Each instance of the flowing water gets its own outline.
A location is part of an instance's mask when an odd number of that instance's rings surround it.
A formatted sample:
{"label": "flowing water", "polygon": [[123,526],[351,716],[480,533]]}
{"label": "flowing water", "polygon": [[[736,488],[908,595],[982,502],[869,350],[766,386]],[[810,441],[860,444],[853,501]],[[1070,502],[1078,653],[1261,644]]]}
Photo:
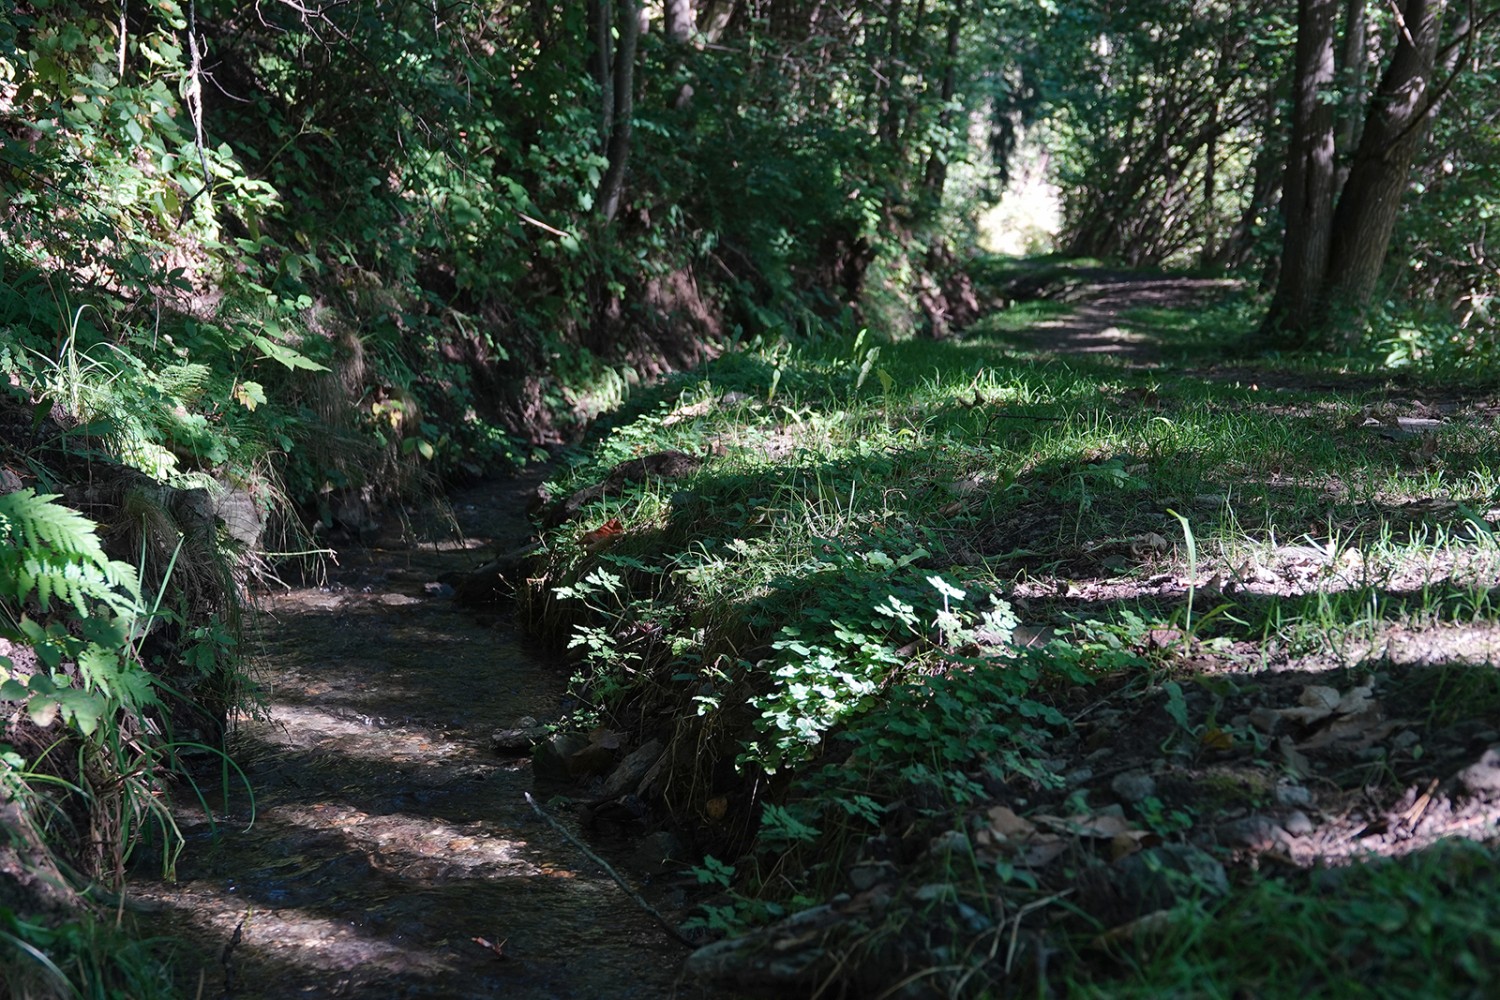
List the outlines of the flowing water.
{"label": "flowing water", "polygon": [[133,880],[132,894],[155,912],[160,929],[192,941],[182,964],[187,994],[201,997],[559,998],[700,996],[673,983],[684,953],[597,868],[532,813],[522,794],[533,787],[529,761],[499,758],[489,748],[489,733],[522,716],[557,718],[564,671],[527,649],[506,620],[486,622],[454,604],[435,583],[440,574],[480,563],[492,540],[505,547],[524,533],[518,481],[464,494],[453,503],[462,539],[440,523],[387,533],[372,547],[342,555],[327,584],[260,597],[246,640],[266,710],[238,725],[230,750],[254,789],[254,822],[243,791],[223,814],[218,787],[206,788],[217,824],[185,806],[179,816],[188,840],[173,881]]}

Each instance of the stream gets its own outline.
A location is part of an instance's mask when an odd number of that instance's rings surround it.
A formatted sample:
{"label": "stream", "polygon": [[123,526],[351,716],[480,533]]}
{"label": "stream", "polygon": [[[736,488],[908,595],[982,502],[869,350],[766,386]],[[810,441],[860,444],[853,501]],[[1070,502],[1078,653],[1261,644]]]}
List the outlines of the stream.
{"label": "stream", "polygon": [[[156,932],[187,939],[178,966],[188,997],[568,998],[706,996],[675,981],[685,953],[598,868],[532,812],[523,795],[533,787],[530,760],[498,758],[490,749],[490,733],[522,716],[556,719],[566,672],[526,648],[504,609],[488,617],[454,606],[438,576],[478,565],[488,551],[525,539],[524,498],[538,474],[469,490],[453,498],[451,519],[428,514],[406,525],[387,524],[371,545],[341,553],[325,584],[258,596],[243,640],[264,707],[236,725],[229,749],[254,789],[254,820],[243,787],[230,796],[227,816],[216,777],[201,786],[216,815],[212,825],[185,789],[175,810],[187,842],[171,882],[144,872],[131,879],[131,896],[149,910]],[[637,886],[649,878],[632,872],[630,843],[590,841],[590,845]],[[562,802],[549,813],[575,830],[571,813]]]}

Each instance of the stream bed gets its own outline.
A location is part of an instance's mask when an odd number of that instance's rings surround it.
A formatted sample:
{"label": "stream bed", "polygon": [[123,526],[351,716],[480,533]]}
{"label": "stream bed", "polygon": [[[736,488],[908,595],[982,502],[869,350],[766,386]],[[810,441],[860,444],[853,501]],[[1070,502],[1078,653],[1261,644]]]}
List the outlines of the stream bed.
{"label": "stream bed", "polygon": [[[456,495],[449,519],[432,514],[380,531],[374,544],[341,553],[325,584],[261,595],[245,631],[246,652],[264,699],[262,711],[237,723],[229,748],[254,790],[254,814],[242,787],[231,794],[227,816],[217,778],[200,786],[216,813],[211,825],[188,791],[179,794],[178,820],[188,841],[171,882],[143,873],[131,881],[131,896],[149,910],[155,931],[187,939],[179,967],[189,997],[563,998],[705,996],[674,982],[685,953],[601,871],[532,812],[523,795],[533,787],[530,760],[498,758],[490,749],[490,733],[522,717],[557,718],[566,672],[524,645],[504,610],[487,618],[454,605],[439,576],[484,562],[485,552],[525,539],[522,504],[535,475]],[[590,844],[629,877],[630,844]],[[551,813],[572,828],[571,813],[554,808]]]}

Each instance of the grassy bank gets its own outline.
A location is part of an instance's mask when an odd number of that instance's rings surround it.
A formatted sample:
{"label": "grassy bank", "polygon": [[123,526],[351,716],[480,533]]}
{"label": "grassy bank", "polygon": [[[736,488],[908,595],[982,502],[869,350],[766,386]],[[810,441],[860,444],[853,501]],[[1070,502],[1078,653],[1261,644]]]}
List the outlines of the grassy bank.
{"label": "grassy bank", "polygon": [[[1343,907],[1374,915],[1405,891],[1407,909],[1376,927],[1424,955],[1431,929],[1463,935],[1480,901],[1444,908],[1424,871],[1454,858],[1488,872],[1490,853],[1425,855],[1344,877],[1330,894],[1319,870],[1493,832],[1483,779],[1454,777],[1479,761],[1494,705],[1497,441],[1494,407],[1482,391],[1392,381],[1351,359],[1324,367],[1212,364],[1216,351],[1245,331],[1240,299],[1115,308],[1108,336],[1143,348],[1140,356],[1047,353],[1039,324],[1085,315],[1047,302],[1000,314],[959,341],[767,346],[728,356],[659,388],[576,456],[559,482],[543,562],[525,597],[530,618],[573,653],[582,723],[666,738],[665,762],[639,789],[700,834],[699,880],[725,890],[696,917],[702,927],[736,934],[834,898],[837,919],[798,985],[880,973],[961,994],[1038,979],[1099,990],[1314,993],[1402,977],[1361,957],[1371,935],[1338,927]],[[1266,920],[1266,907],[1297,910],[1299,932],[1267,939],[1277,973],[1256,978],[1232,960],[1234,940]],[[1477,990],[1494,943],[1482,935],[1461,958],[1411,971],[1410,989]],[[625,462],[680,451],[670,475],[627,475]],[[710,973],[735,982],[748,958]]]}

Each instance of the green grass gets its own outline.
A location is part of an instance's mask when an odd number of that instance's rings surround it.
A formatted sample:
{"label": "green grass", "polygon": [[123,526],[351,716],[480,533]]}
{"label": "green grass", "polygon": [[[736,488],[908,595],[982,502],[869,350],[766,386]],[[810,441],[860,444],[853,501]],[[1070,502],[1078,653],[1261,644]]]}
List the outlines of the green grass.
{"label": "green grass", "polygon": [[[736,860],[735,904],[715,910],[715,927],[765,919],[836,892],[862,846],[901,827],[919,839],[951,829],[1001,789],[1057,787],[1047,748],[1073,728],[1063,709],[1083,690],[1154,692],[1180,661],[1145,641],[1152,628],[1189,629],[1204,641],[1250,643],[1261,662],[1280,656],[1347,666],[1372,656],[1390,630],[1493,621],[1499,553],[1487,515],[1500,503],[1500,433],[1492,420],[1460,414],[1431,438],[1383,436],[1366,424],[1395,415],[1387,387],[1331,368],[1300,382],[1289,366],[1267,368],[1279,381],[1235,380],[1016,355],[1005,332],[1058,313],[1054,303],[1011,309],[960,342],[832,342],[734,353],[635,399],[630,413],[573,456],[553,495],[597,483],[620,461],[671,448],[710,457],[693,476],[637,485],[594,503],[545,537],[545,583],[526,596],[531,621],[573,650],[583,723],[656,730],[670,738],[669,767],[658,787],[670,812],[698,827],[711,854]],[[1181,345],[1208,345],[1214,334],[1199,314],[1138,316]],[[1307,902],[1306,891],[1259,882],[1228,905],[1271,905],[1279,892]],[[1134,958],[1138,981],[1176,990],[1177,966]],[[1024,653],[1009,644],[1018,620],[1057,637]],[[617,517],[625,530],[614,545],[592,551],[584,534]],[[1106,595],[1085,606],[1067,596],[1087,584]],[[1355,964],[1331,973],[1329,990],[1362,974]],[[1431,699],[1458,698],[1451,678]]]}
{"label": "green grass", "polygon": [[1263,878],[1210,912],[1181,911],[1159,937],[1091,951],[1083,960],[1094,968],[1094,976],[1069,983],[1067,995],[1085,997],[1339,997],[1375,995],[1392,998],[1493,996],[1497,987],[1496,961],[1500,959],[1500,933],[1492,918],[1500,899],[1500,859],[1492,849],[1457,840],[1396,860],[1376,860],[1285,879]]}

